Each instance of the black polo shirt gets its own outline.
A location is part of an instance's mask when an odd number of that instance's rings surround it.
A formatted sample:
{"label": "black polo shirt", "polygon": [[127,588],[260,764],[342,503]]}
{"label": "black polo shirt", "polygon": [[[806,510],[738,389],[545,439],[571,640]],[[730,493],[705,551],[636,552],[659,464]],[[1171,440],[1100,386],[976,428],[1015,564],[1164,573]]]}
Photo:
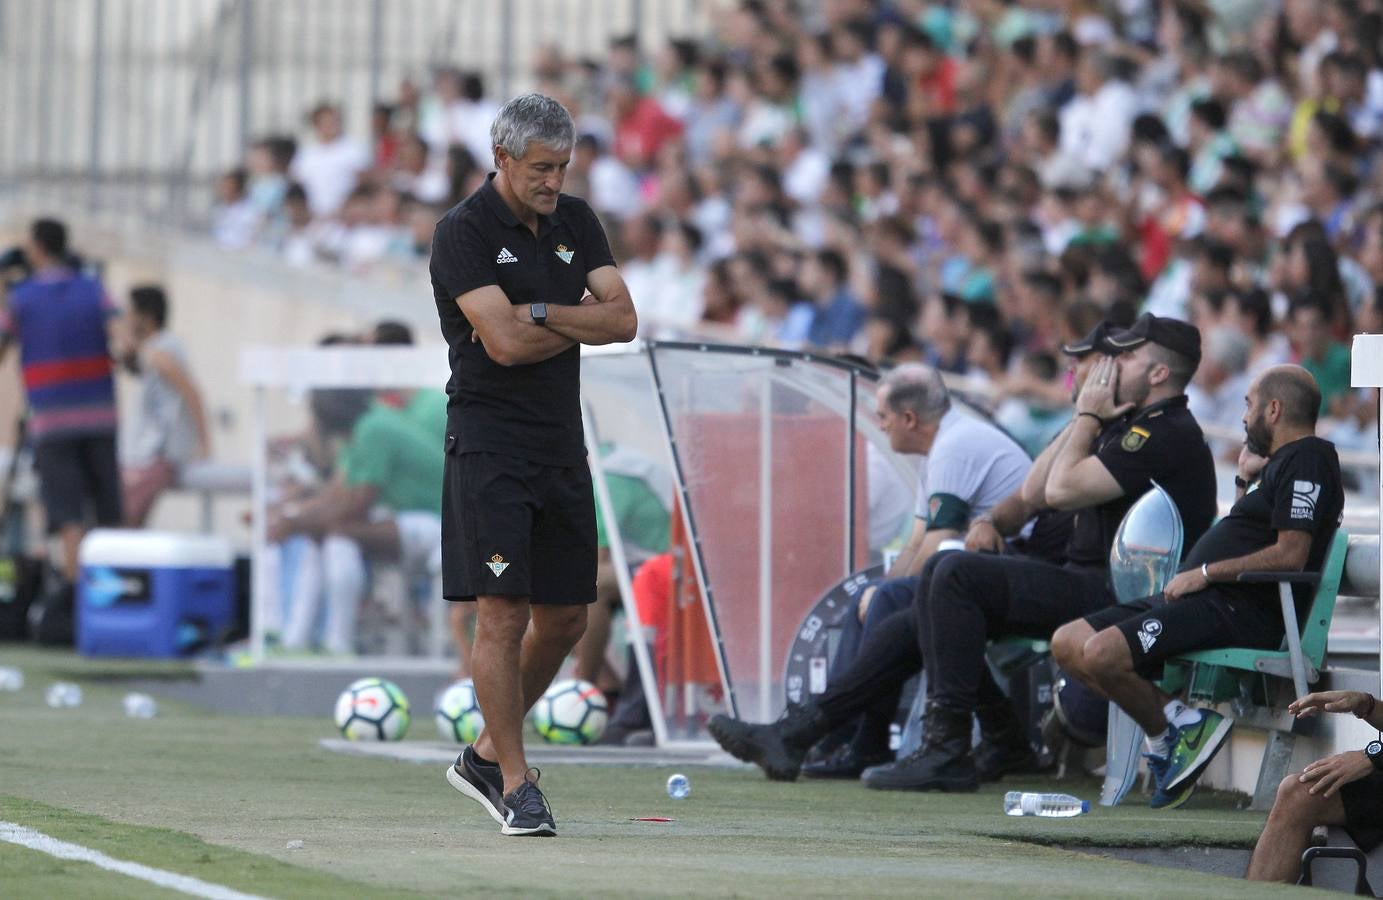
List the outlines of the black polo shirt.
{"label": "black polo shirt", "polygon": [[456,453],[491,452],[513,455],[550,465],[575,465],[585,458],[580,406],[579,345],[539,363],[506,367],[493,362],[481,343],[472,341],[473,329],[455,300],[478,287],[498,285],[514,306],[542,302],[552,305],[578,305],[585,292],[588,272],[615,263],[602,227],[586,201],[560,193],[554,214],[539,217],[537,236],[517,219],[494,187],[492,173],[477,191],[450,210],[436,226],[430,268],[442,333],[449,345],[451,377],[448,383],[448,449]]}
{"label": "black polo shirt", "polygon": [[[1320,572],[1342,517],[1344,501],[1341,472],[1336,449],[1331,442],[1309,435],[1280,447],[1270,458],[1256,482],[1234,505],[1229,514],[1208,530],[1187,555],[1183,570],[1199,568],[1201,564],[1242,557],[1276,544],[1280,530],[1308,531],[1312,539],[1304,571]],[[1228,582],[1215,584],[1215,588],[1229,594],[1259,601],[1264,609],[1276,612],[1277,584],[1241,584]],[[1295,585],[1298,614],[1304,614],[1315,588]]]}
{"label": "black polo shirt", "polygon": [[1090,448],[1123,489],[1123,495],[1106,503],[1077,511],[1068,548],[1068,561],[1076,565],[1106,568],[1114,535],[1130,507],[1150,489],[1154,481],[1166,490],[1177,507],[1182,520],[1185,550],[1196,544],[1217,514],[1215,464],[1200,427],[1188,409],[1185,395],[1152,404],[1103,428]]}

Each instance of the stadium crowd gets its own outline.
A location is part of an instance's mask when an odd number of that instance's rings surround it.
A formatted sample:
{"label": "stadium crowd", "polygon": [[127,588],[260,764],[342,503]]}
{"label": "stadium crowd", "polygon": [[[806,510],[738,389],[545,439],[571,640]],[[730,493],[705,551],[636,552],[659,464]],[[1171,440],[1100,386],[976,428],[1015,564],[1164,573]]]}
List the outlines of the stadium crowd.
{"label": "stadium crowd", "polygon": [[[569,59],[555,46],[536,54],[533,85],[570,108],[581,131],[565,190],[588,199],[605,220],[647,335],[700,332],[733,341],[856,353],[876,362],[920,360],[986,384],[1004,424],[1034,450],[1061,428],[1069,393],[1057,380],[1060,343],[1076,339],[1102,318],[1128,325],[1140,309],[1191,320],[1206,336],[1207,362],[1192,389],[1193,407],[1202,423],[1237,428],[1244,386],[1277,361],[1301,361],[1322,386],[1329,433],[1345,448],[1368,442],[1376,406],[1349,391],[1347,335],[1380,328],[1379,284],[1383,279],[1383,217],[1375,163],[1383,121],[1380,3],[1351,0],[1219,3],[1184,0],[1015,4],[985,0],[948,4],[747,0],[715,11],[712,36],[643,49],[632,37],[613,40],[605,60]],[[245,166],[219,180],[215,235],[224,245],[268,244],[295,264],[330,263],[352,270],[425,263],[436,218],[479,185],[491,164],[487,129],[497,106],[480,75],[443,67],[424,88],[409,80],[373,112],[370,145],[346,134],[338,107],[326,102],[311,110],[307,139],[267,136],[250,147]]]}

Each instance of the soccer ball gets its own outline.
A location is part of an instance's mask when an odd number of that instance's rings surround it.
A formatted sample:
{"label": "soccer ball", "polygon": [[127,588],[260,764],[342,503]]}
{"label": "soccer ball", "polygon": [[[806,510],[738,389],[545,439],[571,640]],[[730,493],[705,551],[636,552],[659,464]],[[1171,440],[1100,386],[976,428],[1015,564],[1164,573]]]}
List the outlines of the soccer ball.
{"label": "soccer ball", "polygon": [[465,744],[474,743],[485,725],[478,703],[472,679],[463,679],[452,684],[437,696],[434,706],[435,720],[439,733],[443,739]]}
{"label": "soccer ball", "polygon": [[576,679],[569,679],[552,684],[535,705],[533,719],[536,730],[548,743],[563,744],[590,744],[599,739],[605,729],[609,716],[608,704],[603,693],[591,683]]}
{"label": "soccer ball", "polygon": [[353,682],[338,698],[335,708],[335,723],[345,737],[351,740],[401,740],[407,732],[411,719],[409,702],[401,690],[391,682],[380,678],[368,677]]}

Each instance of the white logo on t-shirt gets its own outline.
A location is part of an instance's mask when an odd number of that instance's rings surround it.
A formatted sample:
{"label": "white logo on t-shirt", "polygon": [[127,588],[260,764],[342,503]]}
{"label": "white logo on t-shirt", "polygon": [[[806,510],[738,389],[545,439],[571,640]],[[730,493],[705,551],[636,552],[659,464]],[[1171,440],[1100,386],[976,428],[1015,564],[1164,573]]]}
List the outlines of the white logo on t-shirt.
{"label": "white logo on t-shirt", "polygon": [[513,263],[518,262],[517,257],[504,246],[499,253],[496,260],[497,264]]}
{"label": "white logo on t-shirt", "polygon": [[1309,481],[1298,480],[1293,482],[1293,490],[1291,504],[1291,519],[1313,519],[1316,505],[1320,492],[1320,485]]}

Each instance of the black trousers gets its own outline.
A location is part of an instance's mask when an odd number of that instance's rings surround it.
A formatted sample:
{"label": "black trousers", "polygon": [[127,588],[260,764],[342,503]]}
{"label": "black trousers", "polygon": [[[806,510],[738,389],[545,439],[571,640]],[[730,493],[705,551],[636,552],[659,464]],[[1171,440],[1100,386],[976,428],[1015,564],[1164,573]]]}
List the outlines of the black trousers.
{"label": "black trousers", "polygon": [[1056,565],[1020,557],[958,552],[943,555],[932,573],[930,591],[919,592],[914,612],[929,664],[929,699],[949,708],[970,709],[987,701],[984,684],[989,676],[984,656],[988,640],[1013,636],[1047,640],[1058,627],[1116,602],[1105,570]]}
{"label": "black trousers", "polygon": [[[921,672],[924,664],[925,629],[918,613],[921,604],[916,602],[884,619],[865,633],[853,663],[839,673],[832,673],[830,686],[816,701],[832,730],[864,715],[859,737],[867,746],[887,741],[887,724],[893,719],[903,687],[910,678]],[[917,587],[917,597],[928,596],[935,577],[947,557],[959,555],[955,551],[933,555],[924,566]],[[985,703],[1005,701],[1006,697],[985,666],[979,680],[979,693]]]}

